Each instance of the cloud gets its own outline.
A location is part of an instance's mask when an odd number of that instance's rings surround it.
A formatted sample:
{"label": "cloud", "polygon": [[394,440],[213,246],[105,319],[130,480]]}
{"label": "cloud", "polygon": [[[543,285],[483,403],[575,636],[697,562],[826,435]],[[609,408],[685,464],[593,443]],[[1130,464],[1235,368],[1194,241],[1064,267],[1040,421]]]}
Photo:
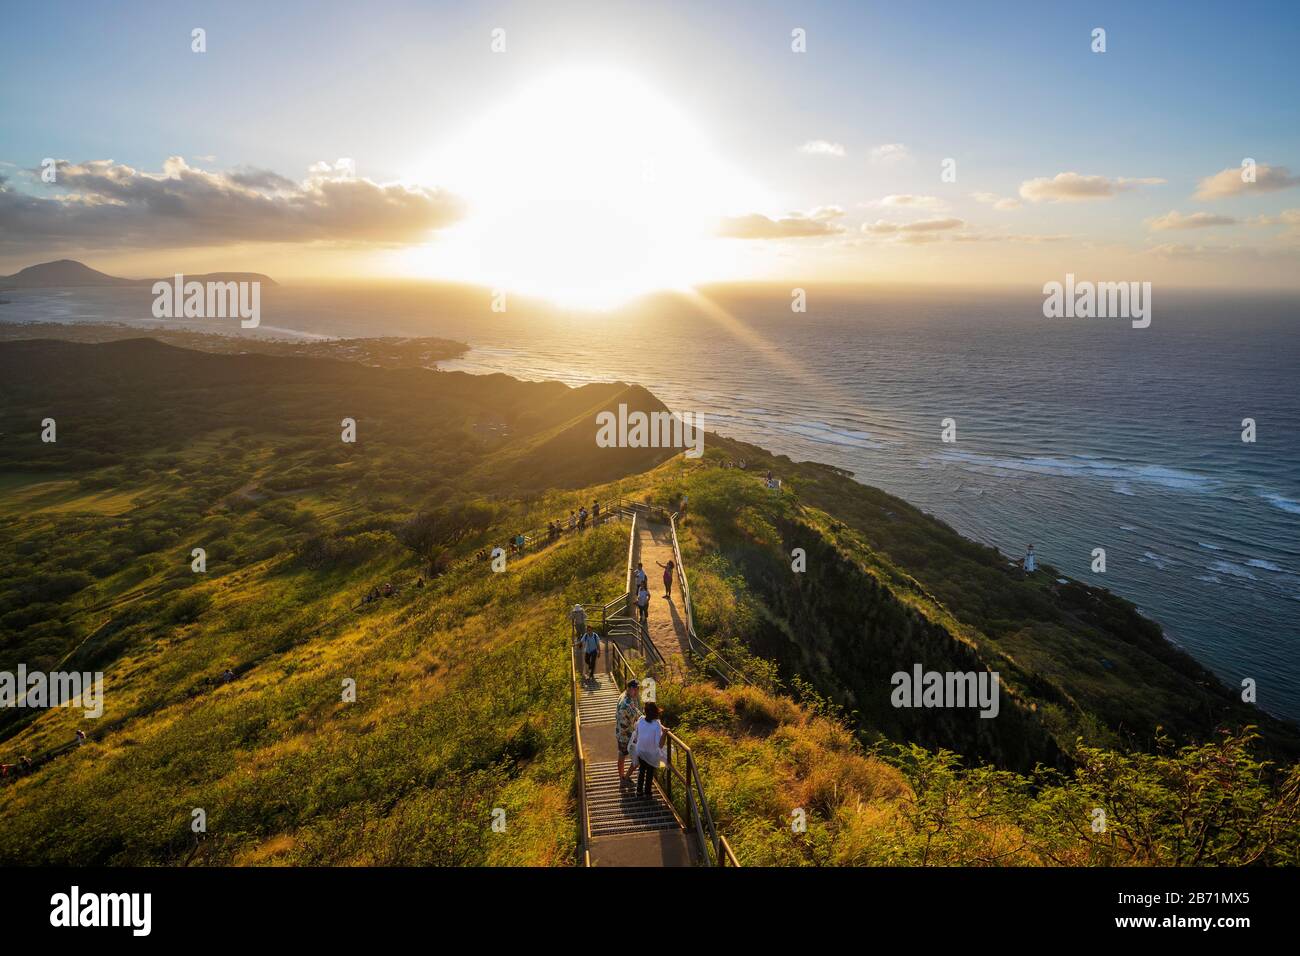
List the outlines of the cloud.
{"label": "cloud", "polygon": [[942,211],[948,208],[946,203],[938,197],[926,195],[906,194],[892,194],[867,204],[871,206],[914,208],[935,211]]}
{"label": "cloud", "polygon": [[57,163],[57,183],[44,189],[60,190],[48,196],[29,194],[0,182],[0,244],[32,248],[161,247],[208,246],[238,243],[315,241],[383,244],[415,241],[458,220],[463,211],[459,199],[444,191],[345,177],[321,171],[299,183],[266,169],[244,169],[222,173],[190,167],[182,157],[170,157],[159,173],[150,173],[108,160]]}
{"label": "cloud", "polygon": [[958,218],[946,217],[948,218],[935,218],[900,224],[879,219],[874,223],[864,223],[861,228],[863,232],[873,235],[889,235],[908,236],[920,234],[929,234],[965,227],[965,221]]}
{"label": "cloud", "polygon": [[970,197],[983,204],[990,205],[996,210],[1003,211],[1015,209],[1021,206],[1020,200],[1010,197],[1001,197],[996,194],[988,192],[974,192]]}
{"label": "cloud", "polygon": [[1300,226],[1300,209],[1287,209],[1274,216],[1262,215],[1248,221],[1253,224],[1269,226],[1273,225]]}
{"label": "cloud", "polygon": [[799,149],[803,154],[829,156],[841,158],[846,155],[845,147],[841,144],[823,140],[808,140]]}
{"label": "cloud", "polygon": [[788,239],[835,235],[844,231],[835,221],[844,215],[844,210],[835,206],[816,207],[808,214],[795,212],[776,219],[760,214],[724,218],[717,234],[727,238],[752,239]]}
{"label": "cloud", "polygon": [[1019,194],[1022,198],[1035,203],[1044,201],[1057,202],[1074,202],[1113,198],[1120,193],[1144,185],[1157,185],[1165,183],[1164,179],[1151,177],[1145,178],[1119,178],[1114,180],[1098,175],[1082,175],[1075,172],[1062,172],[1051,178],[1037,178],[1024,181],[1019,188]]}
{"label": "cloud", "polygon": [[874,161],[885,163],[895,163],[908,159],[910,155],[906,146],[902,142],[878,145],[871,150],[871,156]]}
{"label": "cloud", "polygon": [[1152,231],[1162,231],[1201,228],[1235,224],[1239,221],[1233,217],[1202,212],[1195,213],[1188,215],[1183,215],[1176,211],[1171,211],[1165,215],[1148,219],[1147,224]]}
{"label": "cloud", "polygon": [[1211,245],[1180,243],[1166,243],[1144,249],[1145,254],[1168,260],[1201,260],[1214,262],[1233,261],[1243,264],[1251,263],[1289,265],[1295,261],[1295,251],[1290,248],[1262,248],[1254,246],[1234,244]]}
{"label": "cloud", "polygon": [[1200,180],[1194,198],[1201,200],[1215,200],[1254,191],[1270,192],[1294,187],[1300,184],[1300,176],[1292,176],[1287,167],[1276,167],[1260,164],[1255,167],[1255,181],[1251,183],[1243,181],[1241,167],[1231,167],[1213,175]]}

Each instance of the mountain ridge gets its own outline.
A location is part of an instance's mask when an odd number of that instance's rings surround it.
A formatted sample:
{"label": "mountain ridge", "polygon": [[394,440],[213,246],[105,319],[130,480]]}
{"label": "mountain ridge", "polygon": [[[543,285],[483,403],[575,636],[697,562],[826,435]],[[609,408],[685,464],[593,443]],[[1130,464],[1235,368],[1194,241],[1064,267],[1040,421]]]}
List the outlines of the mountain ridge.
{"label": "mountain ridge", "polygon": [[[149,286],[160,281],[170,281],[175,277],[133,279],[113,276],[92,268],[77,260],[59,259],[28,266],[11,275],[0,276],[0,290],[99,287],[126,287]],[[213,281],[255,281],[274,286],[279,284],[265,274],[249,272],[218,272],[186,275],[186,281],[208,282]]]}

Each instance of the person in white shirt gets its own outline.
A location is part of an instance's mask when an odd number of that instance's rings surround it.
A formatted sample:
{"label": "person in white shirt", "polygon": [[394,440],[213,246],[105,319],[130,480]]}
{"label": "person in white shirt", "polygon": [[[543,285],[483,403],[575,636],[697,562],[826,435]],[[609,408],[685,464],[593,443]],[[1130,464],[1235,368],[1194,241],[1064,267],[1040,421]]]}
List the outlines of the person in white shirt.
{"label": "person in white shirt", "polygon": [[640,623],[644,626],[648,626],[648,607],[650,599],[650,594],[645,584],[642,584],[636,598],[636,603],[638,610]]}
{"label": "person in white shirt", "polygon": [[637,785],[637,797],[650,796],[654,780],[654,773],[664,758],[663,752],[665,744],[662,725],[659,720],[659,708],[655,702],[646,702],[643,716],[638,720],[634,734],[638,772]]}

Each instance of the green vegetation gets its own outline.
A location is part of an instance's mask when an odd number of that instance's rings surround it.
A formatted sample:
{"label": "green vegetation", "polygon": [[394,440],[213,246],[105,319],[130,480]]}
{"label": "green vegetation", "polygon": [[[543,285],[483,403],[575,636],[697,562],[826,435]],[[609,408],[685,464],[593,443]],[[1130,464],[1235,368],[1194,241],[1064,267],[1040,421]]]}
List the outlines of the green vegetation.
{"label": "green vegetation", "polygon": [[[1112,865],[1297,863],[1296,730],[1237,702],[1126,603],[1100,590],[1009,575],[1004,560],[901,502],[832,470],[718,439],[702,463],[647,451],[592,448],[593,413],[620,403],[661,408],[646,391],[617,384],[582,388],[287,356],[203,354],[136,339],[96,345],[40,341],[0,345],[0,669],[105,671],[105,716],[91,721],[74,709],[0,711],[0,762],[31,756],[36,766],[0,782],[0,863],[570,865],[576,861],[571,710],[562,610],[621,593],[627,526],[594,529],[510,562],[502,574],[470,556],[597,499],[691,500],[682,539],[700,635],[753,678],[754,686],[721,688],[703,677],[659,687],[667,722],[693,746],[720,825],[743,863],[778,865]],[[889,706],[890,675],[919,661],[931,669],[998,670],[1003,707],[997,720]],[[752,471],[771,468],[786,481],[782,492],[766,489]],[[361,596],[388,581],[396,595],[362,604]],[[39,441],[43,418],[57,419],[58,442]],[[340,441],[341,419],[357,420],[357,443]],[[718,468],[721,457],[748,459],[749,473]],[[790,551],[805,550],[808,570],[792,574]],[[489,828],[494,809],[506,811],[506,833]],[[206,572],[192,571],[193,548],[206,550]],[[206,813],[206,834],[192,832],[194,810]],[[798,809],[808,831],[791,829]]]}

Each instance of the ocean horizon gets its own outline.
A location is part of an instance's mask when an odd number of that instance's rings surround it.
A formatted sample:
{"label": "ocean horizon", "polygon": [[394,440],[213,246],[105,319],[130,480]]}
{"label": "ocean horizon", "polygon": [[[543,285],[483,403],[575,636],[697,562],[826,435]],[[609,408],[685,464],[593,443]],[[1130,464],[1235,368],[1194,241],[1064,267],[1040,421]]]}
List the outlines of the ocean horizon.
{"label": "ocean horizon", "polygon": [[[705,429],[793,457],[834,465],[931,513],[965,535],[1017,560],[1031,542],[1041,562],[1133,601],[1178,644],[1232,686],[1253,678],[1262,709],[1300,723],[1300,403],[1293,372],[1300,364],[1300,296],[1156,292],[1151,327],[1137,330],[1124,320],[1043,318],[1041,294],[950,290],[926,294],[808,286],[808,312],[791,313],[789,296],[772,287],[730,287],[710,296],[707,310],[687,297],[659,296],[600,317],[525,304],[494,314],[483,300],[406,285],[371,286],[285,286],[267,291],[261,328],[239,334],[301,338],[431,334],[468,342],[465,356],[438,364],[445,370],[578,384],[616,380],[642,384],[672,408],[702,416]],[[163,327],[239,333],[236,322],[152,320],[139,290],[63,289],[5,292],[0,322],[122,322],[147,331]],[[1257,441],[1242,442],[1242,420],[1256,421]],[[1096,547],[1105,550],[1106,572],[1091,570]],[[956,442],[941,440],[945,418],[955,422]]]}

